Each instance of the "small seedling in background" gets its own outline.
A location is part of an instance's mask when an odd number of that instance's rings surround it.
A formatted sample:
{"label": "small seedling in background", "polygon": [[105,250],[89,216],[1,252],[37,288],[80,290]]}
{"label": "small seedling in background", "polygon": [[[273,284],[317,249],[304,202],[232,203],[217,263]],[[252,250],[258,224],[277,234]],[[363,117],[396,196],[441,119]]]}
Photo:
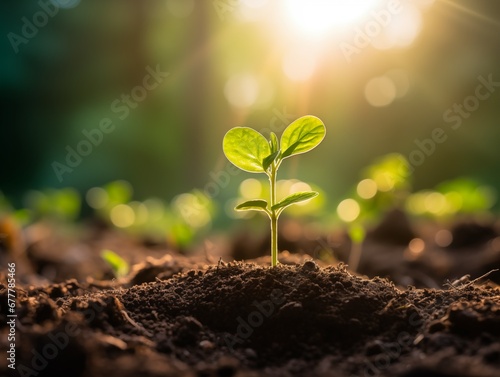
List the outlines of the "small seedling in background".
{"label": "small seedling in background", "polygon": [[340,202],[337,208],[337,214],[340,220],[349,225],[348,226],[348,234],[351,241],[351,249],[349,254],[348,265],[351,271],[356,271],[357,269],[361,258],[362,248],[362,244],[366,236],[365,224],[367,213],[361,205],[359,201],[352,198],[348,198]]}
{"label": "small seedling in background", "polygon": [[101,251],[101,256],[106,263],[111,267],[116,278],[120,278],[125,277],[128,273],[130,268],[128,263],[116,253],[107,249]]}
{"label": "small seedling in background", "polygon": [[349,268],[353,271],[357,271],[361,257],[362,249],[362,244],[366,236],[365,228],[360,224],[353,224],[348,228],[348,233],[352,243],[348,261]]}
{"label": "small seedling in background", "polygon": [[418,216],[425,216],[441,220],[445,220],[457,215],[477,218],[488,214],[495,203],[497,194],[495,190],[491,187],[483,185],[473,179],[465,177],[461,177],[453,180],[444,182],[440,184],[434,190],[424,190],[411,194],[406,201],[406,208],[412,214]]}
{"label": "small seedling in background", "polygon": [[370,217],[379,217],[387,210],[393,208],[397,208],[401,206],[411,191],[412,187],[410,165],[403,155],[396,153],[391,153],[378,158],[367,167],[364,170],[362,175],[364,179],[360,181],[356,189],[357,195],[363,199],[367,211],[370,212]]}
{"label": "small seedling in background", "polygon": [[80,214],[81,204],[81,198],[79,193],[75,189],[69,188],[64,188],[62,189],[50,189],[42,191],[31,191],[26,194],[24,198],[25,205],[31,216],[32,220],[48,219],[63,222],[70,222],[76,220]]}
{"label": "small seedling in background", "polygon": [[409,165],[405,158],[401,154],[392,153],[381,157],[365,168],[361,179],[352,190],[350,197],[340,202],[337,208],[337,212],[339,219],[348,225],[348,234],[352,243],[348,261],[349,268],[353,271],[357,271],[362,253],[362,244],[366,236],[366,228],[369,222],[378,221],[386,210],[390,208],[399,207],[401,202],[406,198],[411,187]]}
{"label": "small seedling in background", "polygon": [[224,137],[223,144],[223,150],[229,161],[242,170],[252,173],[263,173],[268,176],[270,184],[270,203],[262,199],[255,199],[239,204],[235,209],[239,211],[253,210],[266,212],[271,222],[271,263],[274,268],[278,262],[278,220],[281,213],[288,206],[314,198],[318,193],[313,191],[297,192],[278,201],[276,195],[277,172],[283,160],[294,155],[305,153],[313,149],[325,138],[326,128],[319,118],[312,116],[304,116],[291,123],[284,131],[279,142],[275,133],[271,132],[269,141],[261,134],[253,129],[246,127],[237,127],[228,131]]}
{"label": "small seedling in background", "polygon": [[215,205],[212,199],[199,190],[194,190],[177,195],[170,204],[160,199],[154,198],[149,198],[143,201],[133,200],[133,188],[128,181],[118,180],[109,183],[101,187],[93,187],[86,192],[86,203],[93,209],[96,216],[112,226],[139,237],[148,242],[161,243],[166,240],[170,245],[174,245],[182,250],[193,244],[198,236],[211,226],[215,209]]}

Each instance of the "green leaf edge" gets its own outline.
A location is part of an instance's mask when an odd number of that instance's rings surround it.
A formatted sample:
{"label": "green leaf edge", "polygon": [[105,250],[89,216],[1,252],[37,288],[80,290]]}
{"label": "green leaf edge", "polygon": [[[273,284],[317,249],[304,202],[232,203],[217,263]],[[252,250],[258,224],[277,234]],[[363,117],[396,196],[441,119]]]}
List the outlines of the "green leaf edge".
{"label": "green leaf edge", "polygon": [[223,138],[223,141],[222,146],[223,152],[227,159],[235,166],[241,170],[244,171],[251,173],[264,173],[267,171],[263,168],[262,163],[262,161],[260,161],[261,166],[258,169],[254,168],[251,169],[240,167],[237,161],[233,161],[231,157],[227,155],[226,143],[226,139],[231,132],[235,132],[240,129],[243,130],[249,130],[259,135],[268,143],[269,147],[270,151],[271,150],[271,146],[269,145],[269,141],[258,131],[257,130],[250,127],[234,127],[229,130],[226,133]]}
{"label": "green leaf edge", "polygon": [[315,118],[321,123],[323,131],[324,131],[323,136],[319,142],[314,146],[308,150],[296,153],[293,153],[299,144],[300,146],[300,142],[296,142],[288,147],[286,150],[285,149],[279,158],[284,159],[292,156],[295,155],[306,153],[317,147],[324,140],[326,136],[326,127],[323,121],[319,118],[315,116],[311,115],[304,115],[306,116],[299,117],[288,126],[284,130],[282,135],[281,136],[281,144],[283,141],[283,136],[291,125],[301,119],[306,118]]}
{"label": "green leaf edge", "polygon": [[267,170],[275,160],[280,153],[280,150],[277,150],[270,155],[265,158],[262,163],[264,170]]}
{"label": "green leaf edge", "polygon": [[279,143],[277,135],[273,132],[270,133],[270,138],[269,143],[271,148],[271,152],[273,153],[279,150]]}
{"label": "green leaf edge", "polygon": [[122,258],[119,254],[109,249],[103,249],[101,252],[101,257],[112,269],[114,273],[118,278],[126,276],[130,270],[130,266],[128,262]]}
{"label": "green leaf edge", "polygon": [[319,193],[314,191],[309,191],[307,192],[298,192],[290,195],[286,197],[272,207],[271,209],[274,210],[287,207],[294,204],[309,200],[319,195]]}
{"label": "green leaf edge", "polygon": [[266,200],[260,199],[253,199],[255,200],[251,200],[241,203],[235,207],[236,212],[237,211],[245,211],[252,210],[263,211],[267,212],[267,208],[268,204]]}

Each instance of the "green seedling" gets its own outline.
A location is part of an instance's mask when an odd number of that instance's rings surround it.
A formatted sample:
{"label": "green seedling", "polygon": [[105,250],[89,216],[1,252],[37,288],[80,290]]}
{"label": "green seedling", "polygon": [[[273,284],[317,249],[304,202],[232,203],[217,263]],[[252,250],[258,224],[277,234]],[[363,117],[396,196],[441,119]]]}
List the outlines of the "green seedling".
{"label": "green seedling", "polygon": [[268,216],[271,223],[271,263],[274,268],[278,263],[278,220],[280,215],[286,207],[314,198],[318,193],[313,191],[299,192],[290,195],[278,201],[276,193],[277,171],[284,159],[292,156],[310,151],[318,145],[325,138],[326,128],[319,118],[312,116],[304,116],[291,123],[284,131],[279,142],[275,133],[271,132],[269,141],[256,130],[246,127],[237,127],[228,131],[224,137],[223,144],[223,151],[230,162],[242,170],[252,173],[264,173],[269,177],[270,189],[269,203],[262,199],[255,199],[244,202],[234,208],[239,211],[264,211]]}
{"label": "green seedling", "polygon": [[80,213],[81,205],[81,199],[80,195],[75,189],[69,188],[65,188],[61,189],[50,189],[42,191],[31,191],[26,194],[24,200],[26,207],[35,219],[49,219],[57,221],[69,222],[77,219]]}
{"label": "green seedling", "polygon": [[476,215],[486,212],[495,204],[497,193],[493,188],[480,183],[480,182],[468,177],[460,177],[453,180],[442,183],[438,185],[437,190],[445,196],[447,203],[447,207],[453,209],[456,213]]}
{"label": "green seedling", "polygon": [[364,229],[363,225],[359,224],[353,224],[348,228],[348,233],[352,243],[348,261],[349,268],[353,271],[357,271],[361,259],[362,249],[362,245],[365,239],[366,235],[365,229]]}
{"label": "green seedling", "polygon": [[436,189],[430,190],[424,190],[411,194],[406,201],[407,210],[414,215],[421,216],[427,216],[442,220],[458,215],[474,217],[487,214],[495,203],[496,197],[496,193],[494,189],[488,186],[483,185],[473,179],[465,177],[461,177],[451,181],[447,181],[438,185]]}
{"label": "green seedling", "polygon": [[348,234],[351,241],[351,248],[348,261],[349,269],[353,271],[356,271],[358,267],[362,252],[362,245],[366,237],[365,224],[367,213],[361,204],[361,201],[352,198],[348,198],[340,202],[337,208],[337,212],[339,219],[348,225]]}
{"label": "green seedling", "polygon": [[105,248],[101,253],[101,256],[106,263],[111,267],[116,278],[120,278],[125,277],[128,273],[130,269],[129,265],[124,259],[114,252]]}
{"label": "green seedling", "polygon": [[366,236],[366,227],[368,222],[380,219],[387,208],[398,207],[400,203],[407,195],[411,186],[409,164],[401,154],[393,153],[381,157],[364,169],[362,180],[353,188],[352,197],[341,202],[336,210],[341,220],[349,224],[348,233],[351,240],[351,249],[348,261],[349,268],[353,271],[357,271],[362,253],[362,245]]}

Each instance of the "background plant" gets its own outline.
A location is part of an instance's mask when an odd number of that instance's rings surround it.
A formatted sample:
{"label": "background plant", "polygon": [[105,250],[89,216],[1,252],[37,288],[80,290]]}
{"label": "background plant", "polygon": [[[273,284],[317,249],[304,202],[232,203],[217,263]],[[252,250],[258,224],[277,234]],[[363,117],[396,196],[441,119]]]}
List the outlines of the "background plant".
{"label": "background plant", "polygon": [[393,208],[400,208],[408,196],[412,188],[408,161],[401,155],[397,153],[391,153],[378,158],[363,170],[360,181],[355,184],[347,198],[341,201],[337,207],[337,215],[340,220],[347,225],[347,232],[351,241],[351,248],[348,261],[349,268],[353,271],[357,271],[362,252],[362,245],[365,239],[367,228],[379,222],[387,211]]}
{"label": "background plant", "polygon": [[117,279],[124,277],[129,273],[130,267],[128,263],[121,256],[109,249],[105,249],[101,251],[101,256],[105,262],[109,265],[113,272],[113,273]]}
{"label": "background plant", "polygon": [[118,180],[109,183],[101,187],[94,187],[88,190],[86,197],[88,205],[94,209],[96,216],[111,226],[153,242],[161,242],[166,241],[170,244],[183,249],[192,245],[198,236],[210,229],[215,210],[214,202],[200,191],[195,189],[190,192],[184,192],[174,197],[171,202],[167,203],[161,199],[152,197],[142,201],[133,200],[133,189],[129,182]]}

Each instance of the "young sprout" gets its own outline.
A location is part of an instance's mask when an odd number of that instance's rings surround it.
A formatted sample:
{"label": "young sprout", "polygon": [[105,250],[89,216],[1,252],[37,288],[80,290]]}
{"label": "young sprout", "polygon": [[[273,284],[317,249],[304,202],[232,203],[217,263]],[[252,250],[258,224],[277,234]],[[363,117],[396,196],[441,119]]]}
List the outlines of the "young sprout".
{"label": "young sprout", "polygon": [[114,252],[105,248],[101,253],[101,256],[106,263],[111,267],[116,278],[120,278],[124,277],[128,274],[129,270],[129,265],[124,259]]}
{"label": "young sprout", "polygon": [[265,212],[269,217],[271,224],[271,264],[274,268],[278,263],[278,220],[281,213],[288,206],[314,198],[318,193],[313,191],[297,192],[278,201],[276,190],[277,172],[283,160],[294,155],[305,153],[313,149],[325,138],[326,128],[319,118],[312,116],[304,116],[291,123],[284,131],[279,142],[275,133],[271,132],[269,141],[261,134],[253,129],[246,127],[237,127],[228,131],[224,137],[223,144],[223,151],[230,162],[242,170],[252,173],[263,173],[268,176],[270,184],[270,203],[262,199],[255,199],[247,201],[236,206],[235,210],[242,211],[252,210]]}
{"label": "young sprout", "polygon": [[348,233],[352,243],[348,261],[348,265],[351,270],[355,272],[358,268],[361,259],[362,249],[362,245],[366,236],[365,228],[359,223],[353,224],[348,228]]}
{"label": "young sprout", "polygon": [[402,155],[396,153],[392,153],[381,157],[364,169],[363,179],[355,186],[353,198],[346,199],[339,204],[337,211],[340,219],[349,225],[348,230],[348,234],[351,240],[351,249],[348,261],[349,268],[353,271],[357,271],[362,253],[362,245],[365,239],[367,222],[382,217],[385,210],[389,207],[398,207],[400,201],[405,198],[411,186],[409,164]]}
{"label": "young sprout", "polygon": [[339,219],[349,225],[348,228],[348,234],[351,240],[351,249],[349,254],[348,265],[351,271],[356,271],[358,267],[362,252],[362,244],[364,241],[366,234],[364,226],[364,218],[366,215],[360,205],[359,201],[352,198],[348,198],[340,202],[337,208],[337,212]]}

